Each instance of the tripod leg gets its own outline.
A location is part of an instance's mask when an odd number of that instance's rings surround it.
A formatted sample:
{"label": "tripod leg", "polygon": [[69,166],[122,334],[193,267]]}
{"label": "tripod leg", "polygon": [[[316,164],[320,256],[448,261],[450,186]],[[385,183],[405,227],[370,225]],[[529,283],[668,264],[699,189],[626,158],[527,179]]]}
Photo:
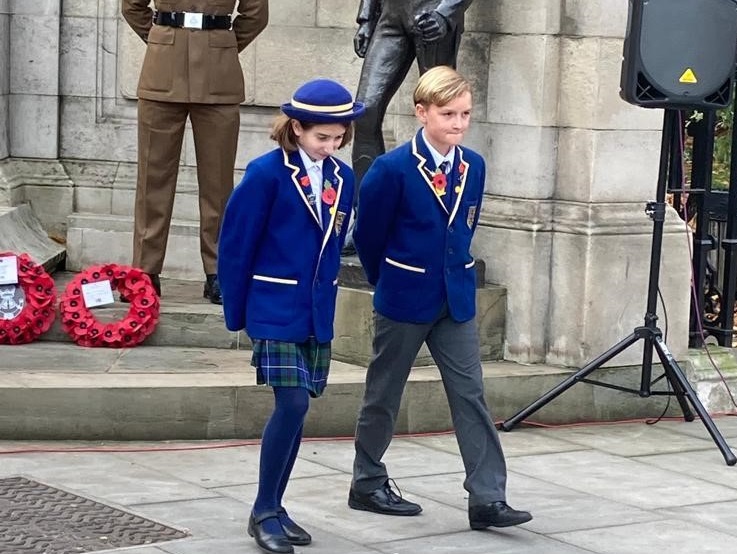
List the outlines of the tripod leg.
{"label": "tripod leg", "polygon": [[[689,422],[693,421],[695,417],[688,404],[686,398],[686,393],[674,372],[672,365],[673,361],[672,356],[667,356],[661,349],[656,346],[656,340],[654,337],[651,341],[651,345],[656,351],[660,359],[664,369],[664,373],[666,378],[670,384],[677,399],[685,420]],[[664,344],[661,338],[661,342]]]}
{"label": "tripod leg", "polygon": [[727,465],[732,466],[737,462],[737,458],[731,450],[701,402],[699,400],[696,393],[660,336],[654,337],[654,345],[663,363],[667,366],[674,377],[679,383],[681,388],[686,396],[701,419],[704,425],[714,441],[722,453]]}
{"label": "tripod leg", "polygon": [[638,334],[633,333],[615,345],[545,394],[537,400],[513,416],[504,421],[501,425],[501,429],[505,431],[510,431],[513,427],[533,413],[541,408],[574,385],[584,379],[591,373],[615,356],[626,349],[633,344],[640,338]]}

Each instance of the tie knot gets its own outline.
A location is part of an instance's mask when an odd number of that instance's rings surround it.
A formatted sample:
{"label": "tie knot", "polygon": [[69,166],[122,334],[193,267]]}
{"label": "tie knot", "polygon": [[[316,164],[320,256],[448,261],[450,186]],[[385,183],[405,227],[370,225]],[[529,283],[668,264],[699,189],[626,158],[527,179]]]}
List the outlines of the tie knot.
{"label": "tie knot", "polygon": [[440,171],[445,174],[449,173],[450,167],[450,162],[446,160],[444,160],[439,166]]}

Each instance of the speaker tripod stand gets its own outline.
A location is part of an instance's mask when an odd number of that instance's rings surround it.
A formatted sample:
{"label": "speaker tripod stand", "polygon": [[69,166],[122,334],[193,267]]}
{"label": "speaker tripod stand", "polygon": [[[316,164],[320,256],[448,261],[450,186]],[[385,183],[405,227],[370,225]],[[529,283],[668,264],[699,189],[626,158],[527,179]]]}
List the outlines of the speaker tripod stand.
{"label": "speaker tripod stand", "polygon": [[[664,223],[666,207],[665,201],[666,187],[674,179],[673,160],[680,160],[680,152],[674,152],[674,143],[679,124],[677,110],[665,109],[656,202],[647,203],[646,212],[653,220],[653,235],[651,252],[647,309],[643,326],[636,327],[632,333],[534,402],[502,423],[501,428],[506,432],[577,383],[583,382],[638,394],[643,397],[654,395],[672,395],[676,397],[686,421],[694,421],[694,415],[689,406],[688,401],[700,418],[729,466],[735,465],[737,458],[727,444],[666,345],[661,331],[656,324],[657,319],[656,310]],[[644,341],[640,389],[636,390],[587,379],[588,376],[618,354],[624,351],[640,340]],[[651,391],[653,350],[657,354],[663,366],[664,374],[655,381],[665,377],[672,390],[668,391]]]}

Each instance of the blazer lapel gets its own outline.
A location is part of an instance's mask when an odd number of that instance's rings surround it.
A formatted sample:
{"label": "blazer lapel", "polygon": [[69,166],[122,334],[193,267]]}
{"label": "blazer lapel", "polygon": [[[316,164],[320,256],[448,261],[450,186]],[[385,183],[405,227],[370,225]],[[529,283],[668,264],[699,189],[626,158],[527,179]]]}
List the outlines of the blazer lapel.
{"label": "blazer lapel", "polygon": [[417,160],[417,170],[429,188],[431,193],[436,199],[439,205],[447,215],[448,211],[442,200],[435,191],[435,187],[433,186],[431,176],[435,171],[427,167],[428,159],[432,158],[421,136],[421,131],[419,131],[412,139],[412,154]]}
{"label": "blazer lapel", "polygon": [[[335,159],[328,157],[323,161],[323,182],[328,181],[331,185],[331,187],[335,192],[334,202],[330,205],[323,201],[322,204],[322,217],[324,233],[321,250],[321,254],[332,234],[334,228],[344,180],[340,172],[340,167]],[[322,188],[325,189],[325,184]]]}
{"label": "blazer lapel", "polygon": [[456,178],[453,183],[449,183],[448,186],[455,188],[457,181],[459,188],[459,190],[455,197],[455,202],[449,218],[449,225],[451,224],[458,211],[464,191],[469,168],[470,168],[470,164],[463,159],[463,151],[460,147],[456,147],[454,169],[453,167],[452,175]]}
{"label": "blazer lapel", "polygon": [[320,223],[316,212],[316,208],[310,204],[308,196],[312,191],[309,178],[304,168],[298,151],[288,153],[282,149],[284,165],[287,169],[291,171],[291,179],[306,208],[308,209],[318,227]]}

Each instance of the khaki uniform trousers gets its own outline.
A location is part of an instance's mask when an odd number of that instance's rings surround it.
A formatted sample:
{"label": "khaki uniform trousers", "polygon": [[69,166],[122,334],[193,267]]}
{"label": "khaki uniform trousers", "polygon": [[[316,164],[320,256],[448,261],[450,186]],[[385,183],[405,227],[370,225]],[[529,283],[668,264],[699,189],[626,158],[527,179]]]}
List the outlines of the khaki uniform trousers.
{"label": "khaki uniform trousers", "polygon": [[203,104],[164,102],[138,99],[138,174],[135,205],[133,264],[148,273],[159,274],[162,270],[173,209],[179,164],[186,120],[190,118],[193,132],[197,166],[200,220],[200,249],[204,272],[211,275],[217,272],[217,243],[223,211],[233,188],[233,178],[240,120],[238,104]]}

